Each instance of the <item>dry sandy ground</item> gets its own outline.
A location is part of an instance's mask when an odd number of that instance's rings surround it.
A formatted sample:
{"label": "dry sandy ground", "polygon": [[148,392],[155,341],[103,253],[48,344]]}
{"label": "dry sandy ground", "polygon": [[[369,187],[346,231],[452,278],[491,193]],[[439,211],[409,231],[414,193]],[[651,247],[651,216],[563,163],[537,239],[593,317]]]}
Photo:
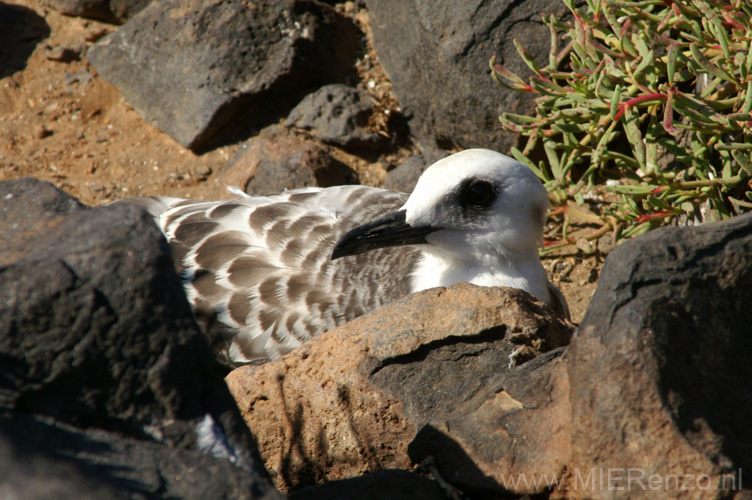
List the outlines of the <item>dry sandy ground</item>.
{"label": "dry sandy ground", "polygon": [[[240,144],[222,147],[198,156],[182,147],[169,137],[143,121],[116,89],[97,76],[84,57],[65,62],[64,49],[77,52],[118,27],[94,21],[63,16],[42,6],[35,0],[16,0],[5,4],[24,7],[20,19],[0,20],[0,181],[30,176],[49,181],[87,204],[98,205],[132,195],[159,194],[189,198],[219,199],[231,196],[219,181],[219,173],[236,152]],[[553,280],[561,287],[569,302],[575,321],[580,321],[593,294],[602,262],[602,256],[584,257],[574,246],[543,260]],[[378,185],[385,176],[384,164],[397,164],[411,152],[409,145],[374,162],[338,151],[332,153],[358,170],[364,183]],[[364,87],[375,93],[385,110],[398,105],[390,92],[390,87],[372,51],[361,62]],[[367,13],[349,11],[354,18],[368,35]]]}

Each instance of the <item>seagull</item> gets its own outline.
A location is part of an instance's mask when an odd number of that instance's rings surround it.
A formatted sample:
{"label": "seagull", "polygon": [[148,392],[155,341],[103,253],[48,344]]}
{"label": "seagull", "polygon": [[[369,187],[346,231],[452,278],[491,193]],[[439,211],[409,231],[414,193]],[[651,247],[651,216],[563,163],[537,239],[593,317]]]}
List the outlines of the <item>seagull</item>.
{"label": "seagull", "polygon": [[436,162],[423,173],[411,195],[372,187],[354,185],[297,189],[270,196],[246,196],[226,201],[197,201],[158,196],[126,199],[147,209],[169,242],[176,265],[199,326],[205,331],[220,361],[229,367],[261,363],[281,357],[315,336],[413,292],[465,282],[483,286],[504,286],[524,290],[565,316],[569,315],[564,295],[548,280],[538,254],[548,202],[547,192],[531,170],[519,162],[500,153],[483,149],[467,149]]}

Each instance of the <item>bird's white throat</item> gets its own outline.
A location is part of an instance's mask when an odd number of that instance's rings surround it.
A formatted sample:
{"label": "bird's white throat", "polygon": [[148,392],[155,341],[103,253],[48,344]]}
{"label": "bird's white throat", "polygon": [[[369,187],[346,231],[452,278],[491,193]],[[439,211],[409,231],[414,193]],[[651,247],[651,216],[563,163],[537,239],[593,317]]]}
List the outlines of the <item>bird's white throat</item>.
{"label": "bird's white throat", "polygon": [[531,294],[540,301],[548,304],[551,300],[548,288],[548,282],[545,270],[537,256],[537,252],[500,258],[492,266],[487,262],[475,262],[459,261],[444,253],[439,253],[431,251],[430,247],[422,247],[423,253],[412,275],[412,291],[415,292],[436,287],[447,287],[458,282],[466,282],[480,286],[502,286],[521,289]]}

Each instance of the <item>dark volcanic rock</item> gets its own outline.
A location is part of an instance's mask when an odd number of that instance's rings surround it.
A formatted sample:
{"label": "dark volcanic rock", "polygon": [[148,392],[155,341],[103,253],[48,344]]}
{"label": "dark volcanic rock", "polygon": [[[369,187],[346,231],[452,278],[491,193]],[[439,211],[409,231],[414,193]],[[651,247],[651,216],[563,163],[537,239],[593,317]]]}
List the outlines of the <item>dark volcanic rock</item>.
{"label": "dark volcanic rock", "polygon": [[[414,462],[419,463],[431,456],[442,475],[463,491],[484,498],[486,494],[494,497],[510,491],[518,495],[539,493],[554,486],[565,475],[571,454],[571,404],[569,400],[566,366],[562,362],[563,348],[540,355],[527,363],[501,371],[489,380],[472,398],[443,415],[437,412],[437,417],[421,429],[409,446],[408,453]],[[529,485],[518,478],[537,478]]]}
{"label": "dark volcanic rock", "polygon": [[313,141],[281,132],[275,125],[264,130],[260,135],[245,142],[238,150],[235,156],[222,172],[221,181],[225,186],[238,188],[249,194],[263,195],[276,194],[288,189],[316,186],[321,187],[358,183],[358,176],[350,167],[338,161]]}
{"label": "dark volcanic rock", "polygon": [[287,126],[294,126],[311,131],[312,135],[324,142],[344,147],[363,147],[371,149],[377,149],[383,145],[386,138],[378,133],[368,129],[369,118],[373,112],[374,99],[364,92],[342,84],[332,84],[323,87],[317,91],[308,95],[292,110],[287,119]]}
{"label": "dark volcanic rock", "polygon": [[597,290],[579,330],[578,338],[568,353],[573,405],[573,462],[583,469],[631,466],[663,478],[671,474],[693,474],[695,479],[706,475],[711,488],[703,494],[710,499],[725,472],[737,476],[736,490],[740,488],[741,470],[752,468],[752,431],[748,423],[752,410],[752,336],[750,332],[750,306],[752,299],[752,214],[721,222],[689,228],[664,228],[617,246],[606,261]]}
{"label": "dark volcanic rock", "polygon": [[67,15],[96,19],[112,23],[121,24],[125,22],[147,6],[153,0],[43,0],[41,1],[52,9]]}
{"label": "dark volcanic rock", "polygon": [[186,446],[167,446],[159,441],[125,436],[118,433],[91,429],[84,430],[30,415],[18,415],[11,417],[0,417],[0,458],[4,466],[0,469],[0,498],[22,498],[26,500],[168,498],[198,500],[219,498],[253,500],[278,500],[282,497],[250,471],[239,468],[224,457],[213,455],[205,450],[193,449]]}
{"label": "dark volcanic rock", "polygon": [[99,74],[118,88],[144,119],[170,135],[187,148],[196,149],[227,139],[226,135],[242,133],[243,129],[268,123],[285,115],[310,90],[323,84],[342,81],[352,71],[358,46],[357,28],[328,6],[315,2],[299,0],[245,2],[241,1],[165,0],[153,3],[120,29],[91,48],[86,55]]}
{"label": "dark volcanic rock", "polygon": [[[67,470],[76,470],[60,488],[63,493],[83,476],[81,495],[112,489],[134,494],[199,498],[210,488],[219,497],[255,498],[275,494],[261,463],[252,437],[242,420],[205,338],[198,330],[170,258],[168,245],[145,211],[125,204],[90,209],[46,183],[29,178],[0,184],[0,410],[3,454],[13,449],[12,471],[29,461],[63,481]],[[38,495],[39,482],[31,481],[20,497]],[[29,475],[45,475],[33,469]]]}
{"label": "dark volcanic rock", "polygon": [[[132,497],[123,491],[118,491],[116,486],[99,479],[96,474],[89,474],[81,468],[88,463],[84,457],[78,462],[62,455],[88,447],[94,441],[82,431],[69,427],[63,427],[28,415],[11,417],[0,416],[0,461],[3,465],[0,469],[0,498],[6,499],[43,500],[53,499],[60,500],[78,500],[127,499]],[[60,442],[68,437],[78,438],[79,443],[67,443],[69,447],[57,449]],[[108,447],[102,446],[99,453],[106,452]]]}
{"label": "dark volcanic rock", "polygon": [[294,492],[289,495],[290,500],[432,500],[447,500],[447,495],[435,482],[411,472],[400,470],[382,470],[355,478],[329,482],[320,486],[308,487]]}
{"label": "dark volcanic rock", "polygon": [[553,13],[561,17],[567,10],[563,3],[540,0],[478,0],[471,2],[420,0],[368,0],[367,4],[372,26],[374,42],[380,61],[391,81],[409,122],[411,132],[423,147],[449,149],[455,145],[463,148],[485,147],[505,152],[517,141],[517,135],[502,130],[498,120],[500,112],[527,114],[534,108],[531,96],[502,89],[490,77],[489,59],[496,54],[500,63],[525,75],[529,72],[513,46],[513,39],[519,39],[540,62],[547,59],[551,34],[540,18],[541,13]]}
{"label": "dark volcanic rock", "polygon": [[542,494],[554,490],[574,498],[614,498],[614,491],[630,498],[669,498],[717,498],[720,490],[729,496],[746,487],[736,498],[742,498],[750,492],[743,482],[743,470],[751,466],[752,433],[747,422],[752,412],[752,342],[748,313],[752,295],[752,214],[725,222],[689,228],[665,228],[620,245],[608,256],[596,294],[574,339],[567,349],[546,353],[489,381],[472,399],[444,417],[436,418],[419,432],[408,451],[415,462],[432,455],[441,474],[463,490],[477,495]]}

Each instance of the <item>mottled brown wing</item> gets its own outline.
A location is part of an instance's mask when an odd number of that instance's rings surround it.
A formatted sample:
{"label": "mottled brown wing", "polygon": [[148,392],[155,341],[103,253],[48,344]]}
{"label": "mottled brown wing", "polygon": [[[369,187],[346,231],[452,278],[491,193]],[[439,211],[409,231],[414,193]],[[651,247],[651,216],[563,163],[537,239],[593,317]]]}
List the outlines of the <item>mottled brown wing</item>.
{"label": "mottled brown wing", "polygon": [[155,216],[168,239],[197,319],[208,335],[219,357],[229,363],[261,362],[285,354],[306,340],[410,292],[410,273],[420,252],[411,248],[391,248],[330,261],[331,250],[340,237],[352,228],[397,210],[408,195],[362,186],[340,186],[332,188],[299,190],[268,197],[251,197],[219,202],[201,202],[163,198],[150,198],[151,202],[140,202]]}

